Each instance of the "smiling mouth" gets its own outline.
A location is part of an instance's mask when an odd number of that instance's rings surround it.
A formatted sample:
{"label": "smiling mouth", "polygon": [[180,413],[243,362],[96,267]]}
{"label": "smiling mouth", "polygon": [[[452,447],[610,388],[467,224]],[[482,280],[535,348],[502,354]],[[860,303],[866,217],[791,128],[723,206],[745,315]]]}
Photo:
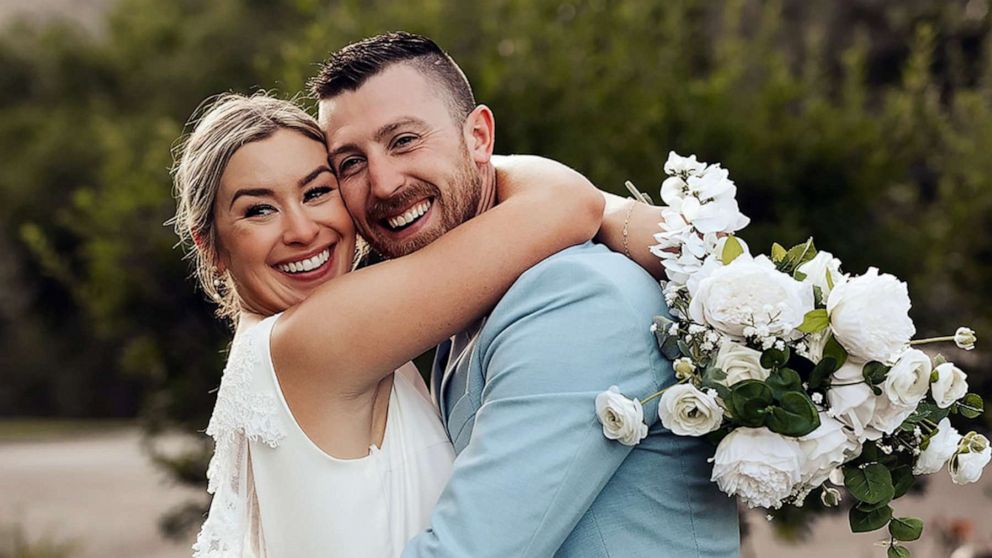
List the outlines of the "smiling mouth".
{"label": "smiling mouth", "polygon": [[327,248],[312,257],[285,264],[281,264],[274,266],[279,270],[289,274],[294,274],[305,273],[317,269],[329,260],[330,256],[330,249]]}
{"label": "smiling mouth", "polygon": [[416,223],[429,211],[433,203],[433,198],[428,198],[416,204],[400,214],[380,221],[391,231],[398,232],[407,229]]}

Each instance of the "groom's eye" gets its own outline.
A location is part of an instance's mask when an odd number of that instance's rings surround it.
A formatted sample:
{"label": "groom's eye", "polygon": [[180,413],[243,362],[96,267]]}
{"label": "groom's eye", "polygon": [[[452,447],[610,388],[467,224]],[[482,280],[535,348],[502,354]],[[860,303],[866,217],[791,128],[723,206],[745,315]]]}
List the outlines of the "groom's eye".
{"label": "groom's eye", "polygon": [[338,176],[346,176],[350,172],[352,172],[357,169],[358,165],[362,162],[362,159],[358,157],[350,157],[345,159],[338,164],[337,173]]}
{"label": "groom's eye", "polygon": [[393,148],[401,148],[407,146],[415,140],[416,136],[410,134],[406,134],[397,137],[393,143]]}

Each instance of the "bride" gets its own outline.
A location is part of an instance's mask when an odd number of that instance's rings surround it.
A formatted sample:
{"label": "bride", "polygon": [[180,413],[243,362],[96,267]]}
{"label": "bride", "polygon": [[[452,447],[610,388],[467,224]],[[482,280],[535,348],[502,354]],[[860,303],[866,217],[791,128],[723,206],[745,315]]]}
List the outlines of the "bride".
{"label": "bride", "polygon": [[[175,228],[188,247],[201,287],[216,301],[219,315],[235,325],[234,338],[207,433],[215,439],[215,452],[207,472],[213,501],[194,548],[194,556],[397,556],[406,542],[428,525],[430,513],[451,470],[454,453],[421,377],[409,361],[488,312],[521,273],[551,254],[596,236],[616,250],[627,248],[627,236],[644,239],[629,246],[645,245],[658,220],[656,210],[608,195],[604,220],[604,196],[579,174],[553,161],[528,156],[496,157],[499,204],[413,254],[352,272],[360,244],[327,160],[323,134],[316,122],[295,104],[260,94],[248,97],[228,93],[211,102],[181,146],[174,173],[177,201]],[[658,262],[638,247],[632,256],[648,268]]]}

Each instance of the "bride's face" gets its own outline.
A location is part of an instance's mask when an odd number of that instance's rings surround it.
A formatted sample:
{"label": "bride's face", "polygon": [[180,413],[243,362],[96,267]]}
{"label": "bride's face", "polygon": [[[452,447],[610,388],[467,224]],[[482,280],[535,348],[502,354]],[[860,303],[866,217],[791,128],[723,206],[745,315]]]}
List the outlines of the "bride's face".
{"label": "bride's face", "polygon": [[280,130],[267,139],[246,144],[235,152],[223,174],[214,205],[214,214],[218,241],[219,267],[231,273],[243,310],[266,316],[282,311],[302,301],[319,285],[350,270],[355,250],[355,229],[343,203],[335,180],[328,166],[325,145],[292,130]]}

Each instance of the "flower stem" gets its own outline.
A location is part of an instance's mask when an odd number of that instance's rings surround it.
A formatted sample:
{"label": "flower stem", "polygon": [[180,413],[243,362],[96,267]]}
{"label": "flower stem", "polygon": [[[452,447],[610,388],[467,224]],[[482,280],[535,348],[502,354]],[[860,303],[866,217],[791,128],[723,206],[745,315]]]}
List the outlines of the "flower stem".
{"label": "flower stem", "polygon": [[940,342],[951,342],[955,341],[955,336],[946,336],[942,337],[938,337],[918,340],[912,340],[909,345],[919,345]]}
{"label": "flower stem", "polygon": [[672,387],[685,383],[689,380],[687,378],[686,380],[682,380],[670,386],[668,386],[656,392],[639,401],[643,405],[649,402],[654,399],[659,397],[666,391]]}

